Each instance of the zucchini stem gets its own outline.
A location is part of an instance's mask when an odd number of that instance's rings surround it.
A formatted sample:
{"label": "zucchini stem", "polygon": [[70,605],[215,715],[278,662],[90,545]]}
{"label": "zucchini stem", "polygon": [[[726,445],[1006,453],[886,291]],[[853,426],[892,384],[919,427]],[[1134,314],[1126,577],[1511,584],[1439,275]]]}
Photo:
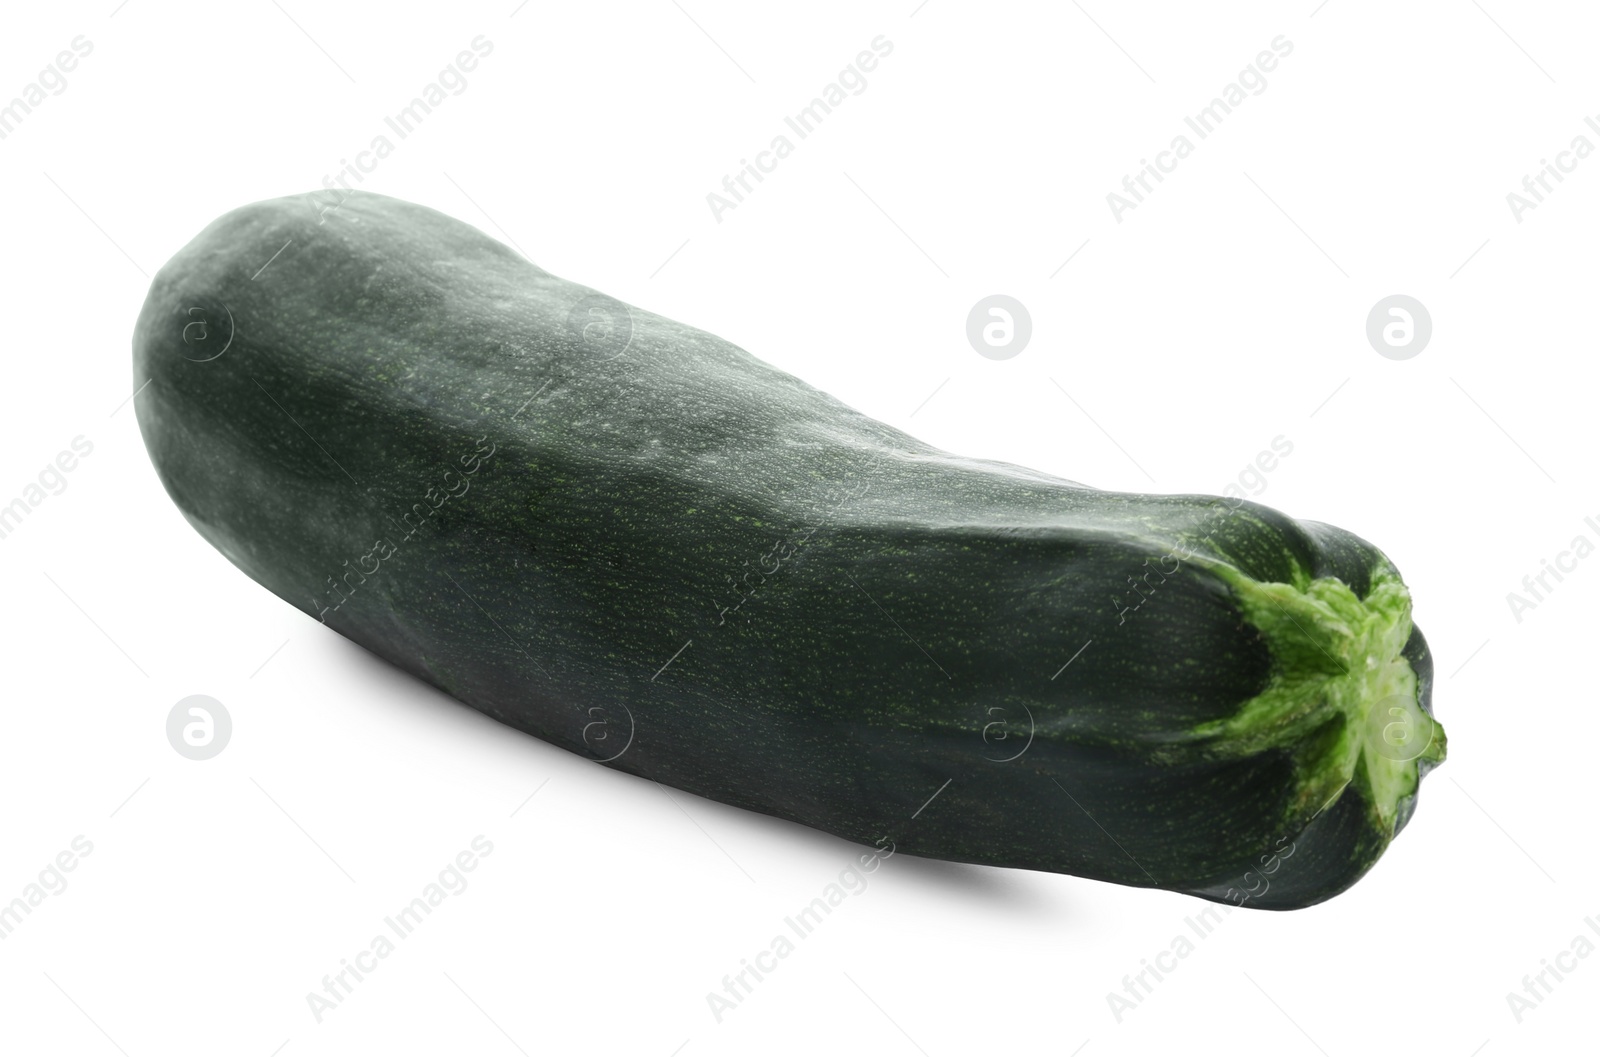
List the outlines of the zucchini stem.
{"label": "zucchini stem", "polygon": [[1211,566],[1229,585],[1245,619],[1262,634],[1275,663],[1268,687],[1231,717],[1202,731],[1232,755],[1283,747],[1294,756],[1299,782],[1291,813],[1295,821],[1308,822],[1355,783],[1383,833],[1392,837],[1404,801],[1416,793],[1422,761],[1442,763],[1448,750],[1444,729],[1422,705],[1420,681],[1402,653],[1412,631],[1410,592],[1396,575],[1378,573],[1366,598],[1358,598],[1348,585],[1335,578],[1310,579],[1302,585],[1257,582],[1230,565],[1218,563]]}

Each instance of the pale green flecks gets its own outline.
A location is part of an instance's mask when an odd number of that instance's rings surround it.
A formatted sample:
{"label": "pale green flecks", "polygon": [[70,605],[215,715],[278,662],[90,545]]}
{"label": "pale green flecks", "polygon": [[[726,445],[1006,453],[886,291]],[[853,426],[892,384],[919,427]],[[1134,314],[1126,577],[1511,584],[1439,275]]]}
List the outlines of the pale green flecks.
{"label": "pale green flecks", "polygon": [[1334,578],[1307,579],[1303,585],[1258,582],[1223,562],[1211,567],[1230,586],[1246,620],[1260,631],[1274,659],[1274,673],[1266,689],[1227,719],[1205,724],[1191,732],[1196,738],[1225,748],[1230,757],[1285,747],[1294,755],[1299,783],[1292,813],[1304,822],[1332,803],[1356,776],[1359,762],[1366,784],[1365,794],[1383,831],[1392,834],[1401,802],[1417,790],[1419,760],[1442,762],[1447,747],[1443,728],[1419,706],[1417,676],[1401,653],[1412,631],[1410,593],[1397,576],[1378,574],[1366,599],[1358,598],[1346,584]]}

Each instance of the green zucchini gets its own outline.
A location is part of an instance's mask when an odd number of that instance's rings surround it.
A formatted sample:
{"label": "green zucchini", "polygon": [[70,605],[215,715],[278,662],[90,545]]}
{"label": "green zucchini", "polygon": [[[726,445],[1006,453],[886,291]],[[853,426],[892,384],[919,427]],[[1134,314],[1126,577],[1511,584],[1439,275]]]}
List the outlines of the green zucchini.
{"label": "green zucchini", "polygon": [[140,430],[165,490],[198,532],[265,588],[397,666],[497,720],[612,767],[705,797],[918,856],[1063,873],[1275,910],[1308,906],[1345,890],[1369,869],[1411,816],[1421,776],[1444,758],[1444,732],[1430,714],[1431,661],[1405,586],[1387,557],[1353,534],[1237,499],[1102,491],[1011,465],[949,455],[861,414],[725,341],[553,276],[474,228],[421,206],[363,192],[338,201],[316,193],[246,205],[209,225],[156,275],[133,336]]}

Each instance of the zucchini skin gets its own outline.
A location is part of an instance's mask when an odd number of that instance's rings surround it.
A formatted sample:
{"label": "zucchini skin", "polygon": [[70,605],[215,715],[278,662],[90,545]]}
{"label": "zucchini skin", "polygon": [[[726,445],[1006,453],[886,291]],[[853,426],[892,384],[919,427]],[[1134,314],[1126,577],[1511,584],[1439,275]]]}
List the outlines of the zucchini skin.
{"label": "zucchini skin", "polygon": [[[1292,668],[1244,611],[1234,574],[1265,584],[1335,579],[1360,599],[1397,572],[1377,549],[1343,530],[1212,497],[1105,492],[1015,466],[949,455],[861,414],[723,340],[554,277],[472,227],[412,203],[360,192],[339,202],[315,193],[252,204],[217,219],[157,273],[133,335],[139,425],[160,480],[189,523],[265,588],[400,668],[502,722],[608,766],[719,801],[920,856],[1076,875],[1271,910],[1309,906],[1359,880],[1411,815],[1414,787],[1384,817],[1360,777],[1314,811],[1304,804],[1306,739],[1336,739],[1345,718],[1264,747],[1200,732],[1228,722]],[[1403,641],[1421,709],[1432,711],[1427,643],[1413,626]],[[1288,838],[1295,849],[1262,887],[1244,879]]]}

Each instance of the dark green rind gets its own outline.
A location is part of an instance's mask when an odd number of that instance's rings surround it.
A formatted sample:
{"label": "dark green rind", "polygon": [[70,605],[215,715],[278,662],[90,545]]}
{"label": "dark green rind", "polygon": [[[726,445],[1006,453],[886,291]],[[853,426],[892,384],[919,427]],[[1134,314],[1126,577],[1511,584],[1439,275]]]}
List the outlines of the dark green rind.
{"label": "dark green rind", "polygon": [[[1264,893],[1241,904],[1275,909],[1312,904],[1345,889],[1370,867],[1392,838],[1362,806],[1357,782],[1315,818],[1295,804],[1297,745],[1234,757],[1228,744],[1193,739],[1193,729],[1231,717],[1274,679],[1278,663],[1211,561],[1265,582],[1336,576],[1362,596],[1388,560],[1355,536],[1245,502],[1103,492],[1021,468],[949,455],[866,417],[714,336],[634,308],[626,349],[568,326],[594,291],[549,275],[476,230],[418,205],[360,193],[341,203],[310,194],[249,205],[214,222],[157,274],[134,336],[140,427],[164,487],[197,530],[260,584],[401,668],[505,723],[613,767],[714,799],[926,857],[1060,872],[1239,903],[1229,890],[1286,836],[1298,842]],[[407,541],[393,525],[470,452],[494,453]],[[202,363],[182,334],[193,307],[234,320],[227,352]],[[344,574],[383,537],[399,548],[334,612],[324,578]],[[1139,607],[1127,580],[1189,554]],[[1406,647],[1426,708],[1430,667],[1420,633]],[[721,615],[737,576],[751,595],[737,611]]]}

